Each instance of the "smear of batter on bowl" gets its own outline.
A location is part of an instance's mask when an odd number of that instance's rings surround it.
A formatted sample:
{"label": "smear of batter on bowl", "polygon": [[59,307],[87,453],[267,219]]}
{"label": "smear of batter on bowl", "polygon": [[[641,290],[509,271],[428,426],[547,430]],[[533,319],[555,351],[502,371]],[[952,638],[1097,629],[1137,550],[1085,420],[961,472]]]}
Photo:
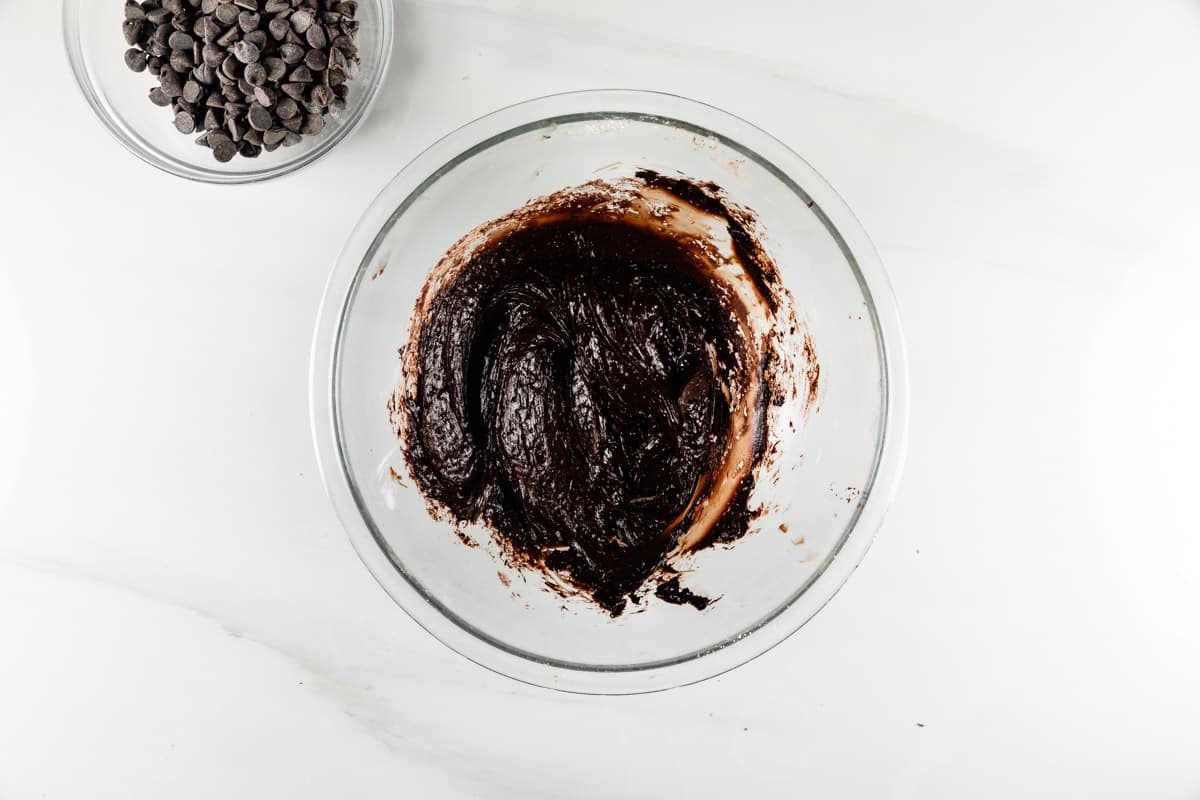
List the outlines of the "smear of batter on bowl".
{"label": "smear of batter on bowl", "polygon": [[465,235],[438,262],[420,294],[403,357],[403,377],[388,409],[411,475],[435,515],[457,525],[484,524],[509,563],[541,571],[551,589],[588,598],[615,617],[652,591],[662,600],[704,609],[711,600],[681,585],[684,558],[701,549],[743,537],[755,516],[750,494],[770,452],[770,409],[815,389],[806,385],[801,329],[774,264],[763,249],[750,212],[726,202],[719,187],[644,170],[629,178],[594,181],[538,199]]}

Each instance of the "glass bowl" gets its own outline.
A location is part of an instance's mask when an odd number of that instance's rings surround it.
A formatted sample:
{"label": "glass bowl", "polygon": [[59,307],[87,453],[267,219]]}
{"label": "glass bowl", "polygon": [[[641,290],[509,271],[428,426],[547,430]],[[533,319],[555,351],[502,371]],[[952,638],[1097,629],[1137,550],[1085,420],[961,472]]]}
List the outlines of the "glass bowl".
{"label": "glass bowl", "polygon": [[[759,128],[716,108],[670,95],[628,91],[594,91],[549,96],[500,110],[463,127],[434,144],[400,172],[373,202],[347,242],[329,281],[315,333],[311,380],[312,421],[319,463],[334,505],[360,556],[383,587],[414,619],[450,647],[483,666],[532,684],[584,693],[633,693],[662,689],[711,677],[759,655],[794,632],[832,597],[867,551],[896,485],[903,459],[906,417],[906,373],[900,326],[888,280],[872,244],[849,208],[807,162]],[[387,404],[401,377],[397,350],[406,342],[416,298],[430,269],[463,233],[543,195],[599,177],[628,176],[641,167],[718,183],[733,201],[756,211],[766,242],[814,342],[821,366],[819,407],[782,438],[779,480],[759,483],[769,510],[740,542],[696,554],[686,584],[721,598],[702,611],[650,599],[638,611],[614,618],[593,606],[566,600],[544,589],[539,575],[508,571],[491,547],[466,547],[447,524],[434,521],[410,478],[388,418]]]}
{"label": "glass bowl", "polygon": [[301,143],[250,159],[238,155],[228,163],[217,163],[209,149],[195,145],[196,135],[183,135],[174,128],[169,108],[154,106],[146,95],[155,82],[148,72],[134,73],[125,65],[123,54],[128,49],[121,32],[123,2],[119,0],[63,0],[63,28],[66,51],[80,90],[103,124],[115,138],[137,157],[165,171],[187,179],[222,184],[253,183],[288,174],[315,162],[349,136],[365,118],[375,100],[387,70],[393,47],[394,19],[393,0],[360,0],[357,16],[361,23],[356,42],[360,50],[362,76],[351,82],[346,110],[336,119],[327,116],[325,129],[317,136],[305,136]]}

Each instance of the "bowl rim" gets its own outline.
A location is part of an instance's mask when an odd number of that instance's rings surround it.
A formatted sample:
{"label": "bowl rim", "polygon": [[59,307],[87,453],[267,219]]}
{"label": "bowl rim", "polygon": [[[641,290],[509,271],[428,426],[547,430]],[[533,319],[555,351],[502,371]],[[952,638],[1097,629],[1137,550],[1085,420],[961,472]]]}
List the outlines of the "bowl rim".
{"label": "bowl rim", "polygon": [[[447,646],[485,668],[533,685],[586,694],[636,694],[689,684],[724,673],[770,650],[805,624],[837,593],[868,551],[898,485],[907,446],[908,388],[905,349],[896,303],[886,272],[868,235],[844,201],[810,164],[781,142],[745,120],[713,106],[671,94],[639,90],[597,89],[548,95],[506,106],[469,122],[437,140],[402,168],[373,200],[347,240],[328,279],[315,326],[310,369],[310,419],[320,473],[335,510],[361,560],[387,593],[422,627]],[[636,119],[683,127],[716,138],[759,163],[803,198],[838,244],[857,277],[869,310],[881,359],[882,416],[873,472],[839,542],[815,573],[787,601],[754,624],[707,648],[663,661],[626,665],[581,665],[544,658],[512,648],[459,619],[406,575],[404,567],[374,528],[345,465],[341,445],[337,392],[341,335],[346,316],[381,239],[417,196],[458,164],[516,133],[566,122],[615,118]],[[689,121],[688,116],[719,122],[722,133]]]}
{"label": "bowl rim", "polygon": [[76,86],[102,126],[127,150],[142,161],[166,173],[195,182],[222,185],[256,184],[296,173],[316,163],[359,129],[378,99],[380,89],[386,81],[394,50],[395,18],[394,0],[377,0],[381,6],[382,34],[381,58],[376,80],[364,85],[366,94],[352,109],[346,124],[330,136],[326,137],[313,148],[279,164],[232,171],[225,171],[189,164],[150,145],[130,127],[110,113],[96,91],[94,77],[83,54],[79,17],[81,5],[95,0],[62,0],[62,40]]}

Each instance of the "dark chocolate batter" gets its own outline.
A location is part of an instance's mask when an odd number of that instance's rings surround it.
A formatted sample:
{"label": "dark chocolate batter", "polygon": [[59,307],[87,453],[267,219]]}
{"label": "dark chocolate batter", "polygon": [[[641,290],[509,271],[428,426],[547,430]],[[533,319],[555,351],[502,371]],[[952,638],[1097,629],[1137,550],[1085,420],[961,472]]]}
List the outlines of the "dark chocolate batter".
{"label": "dark chocolate batter", "polygon": [[[543,569],[616,616],[655,578],[659,598],[703,609],[710,601],[682,587],[669,562],[688,534],[690,549],[740,536],[747,528],[753,465],[762,457],[767,391],[757,391],[768,357],[757,349],[744,324],[747,311],[713,275],[712,259],[698,257],[695,240],[631,217],[558,207],[487,237],[458,268],[425,289],[409,345],[410,381],[400,412],[407,461],[414,480],[427,499],[459,522],[485,522],[512,559]],[[720,482],[737,484],[718,493]]]}

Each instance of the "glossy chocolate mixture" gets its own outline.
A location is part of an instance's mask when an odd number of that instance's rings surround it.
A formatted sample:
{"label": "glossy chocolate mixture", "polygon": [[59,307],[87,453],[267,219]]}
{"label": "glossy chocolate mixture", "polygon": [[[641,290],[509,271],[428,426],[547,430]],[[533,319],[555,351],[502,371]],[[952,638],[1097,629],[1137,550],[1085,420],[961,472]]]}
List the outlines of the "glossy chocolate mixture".
{"label": "glossy chocolate mixture", "polygon": [[[763,265],[732,271],[729,264],[748,260],[734,234],[729,258],[719,259],[698,224],[713,216],[715,199],[695,188],[693,197],[648,173],[616,192],[598,182],[529,207],[461,241],[430,279],[417,310],[406,358],[407,385],[392,412],[414,481],[434,507],[461,523],[486,523],[510,559],[553,575],[558,584],[592,599],[615,616],[653,584],[660,599],[702,608],[710,601],[682,587],[670,561],[682,551],[736,538],[747,531],[755,467],[764,451],[769,354],[750,317],[769,315],[778,298],[764,283]],[[693,216],[670,224],[684,206]]]}

